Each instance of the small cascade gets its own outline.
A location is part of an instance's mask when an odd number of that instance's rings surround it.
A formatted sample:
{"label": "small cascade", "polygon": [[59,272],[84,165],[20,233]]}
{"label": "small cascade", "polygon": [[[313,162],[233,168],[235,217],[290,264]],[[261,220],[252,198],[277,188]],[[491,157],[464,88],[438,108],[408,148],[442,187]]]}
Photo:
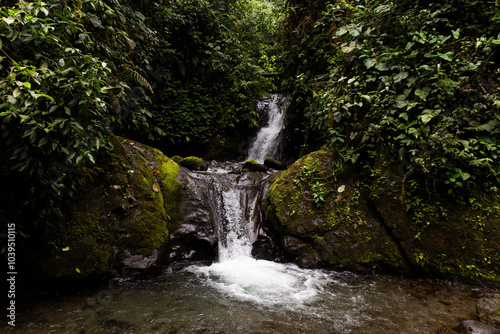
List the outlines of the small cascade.
{"label": "small cascade", "polygon": [[242,163],[224,163],[212,162],[207,171],[192,171],[182,168],[179,172],[179,178],[185,189],[180,213],[183,218],[180,228],[171,235],[169,254],[169,261],[190,260],[214,260],[223,261],[241,256],[251,256],[252,252],[258,252],[260,258],[276,260],[283,260],[281,249],[275,241],[276,239],[266,224],[267,194],[270,184],[276,172],[272,170],[265,173],[253,172],[242,172]]}
{"label": "small cascade", "polygon": [[258,103],[258,110],[266,113],[267,120],[267,124],[259,130],[259,132],[250,146],[247,159],[252,159],[258,162],[263,163],[266,158],[278,158],[277,155],[281,141],[281,135],[285,125],[285,112],[286,100],[278,95],[274,94]]}
{"label": "small cascade", "polygon": [[[218,238],[219,242],[218,247],[218,253],[219,261],[222,262],[238,256],[251,256],[252,246],[251,239],[256,239],[251,237],[251,230],[255,229],[259,223],[258,221],[247,219],[244,214],[243,205],[254,210],[258,210],[258,203],[249,203],[245,202],[245,189],[237,189],[240,178],[232,178],[225,175],[221,178],[220,174],[211,175],[213,182],[212,197],[217,199],[218,203],[217,208],[217,213],[218,219],[216,222]],[[257,195],[255,187],[250,186],[248,190],[255,195]],[[254,186],[258,187],[261,185],[257,184]],[[228,186],[227,181],[230,181]],[[224,182],[227,185],[223,186]]]}

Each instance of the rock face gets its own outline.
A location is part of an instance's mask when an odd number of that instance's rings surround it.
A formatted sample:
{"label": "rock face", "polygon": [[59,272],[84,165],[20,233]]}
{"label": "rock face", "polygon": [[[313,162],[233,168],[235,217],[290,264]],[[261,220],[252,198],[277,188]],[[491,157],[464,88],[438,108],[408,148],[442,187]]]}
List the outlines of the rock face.
{"label": "rock face", "polygon": [[318,151],[301,158],[273,182],[269,193],[270,207],[269,211],[276,227],[280,231],[285,249],[297,264],[306,267],[351,267],[355,269],[360,265],[370,270],[380,268],[398,272],[410,271],[451,278],[458,277],[465,279],[500,282],[500,202],[483,194],[475,196],[475,206],[466,205],[460,206],[455,202],[433,197],[421,205],[421,210],[407,210],[402,193],[404,178],[393,177],[398,167],[376,166],[375,172],[368,176],[362,170],[348,169],[334,170],[331,163],[333,153],[326,151]]}
{"label": "rock face", "polygon": [[482,321],[493,325],[500,328],[500,295],[496,295],[492,297],[485,297],[478,300],[477,308],[477,312],[478,318]]}
{"label": "rock face", "polygon": [[225,164],[214,167],[218,172],[194,172],[181,167],[179,171],[179,180],[183,186],[180,213],[183,218],[179,228],[172,233],[167,251],[168,261],[194,260],[199,261],[213,261],[217,259],[219,243],[223,242],[227,231],[228,215],[234,214],[225,202],[224,196],[232,191],[236,192],[243,216],[247,221],[247,233],[253,246],[254,256],[278,261],[284,260],[283,252],[273,230],[266,221],[267,201],[267,193],[273,174],[253,172],[236,173],[230,172],[242,167]]}
{"label": "rock face", "polygon": [[178,227],[180,185],[177,181],[178,165],[155,149],[123,138],[111,137],[114,149],[99,160],[98,166],[79,172],[85,189],[83,196],[76,204],[72,214],[63,218],[63,223],[55,225],[55,230],[41,252],[35,256],[36,268],[47,278],[68,282],[72,281],[99,280],[109,276],[118,276],[142,274],[157,271],[161,268],[165,253],[165,247],[170,230]]}

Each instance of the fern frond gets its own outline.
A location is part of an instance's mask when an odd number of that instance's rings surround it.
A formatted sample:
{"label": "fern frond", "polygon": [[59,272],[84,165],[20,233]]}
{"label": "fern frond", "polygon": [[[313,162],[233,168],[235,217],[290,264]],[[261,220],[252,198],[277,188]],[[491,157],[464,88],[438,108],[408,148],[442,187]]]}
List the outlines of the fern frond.
{"label": "fern frond", "polygon": [[83,4],[82,0],[78,0],[76,5],[74,9],[75,21],[76,22],[80,22],[81,20],[81,16],[82,4]]}
{"label": "fern frond", "polygon": [[150,92],[154,94],[153,88],[152,87],[148,81],[130,66],[131,65],[125,64],[121,64],[120,67],[122,71],[123,79],[125,81],[132,81],[132,80],[137,83],[138,83],[149,90]]}

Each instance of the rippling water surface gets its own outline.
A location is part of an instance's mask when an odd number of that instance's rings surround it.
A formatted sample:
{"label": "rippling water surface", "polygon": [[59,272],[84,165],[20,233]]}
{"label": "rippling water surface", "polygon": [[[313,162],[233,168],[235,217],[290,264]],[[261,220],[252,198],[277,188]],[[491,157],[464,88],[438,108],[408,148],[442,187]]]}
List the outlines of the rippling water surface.
{"label": "rippling water surface", "polygon": [[444,282],[419,281],[384,276],[374,277],[320,270],[301,269],[291,264],[280,264],[242,256],[224,262],[206,266],[195,264],[184,266],[172,266],[157,278],[139,282],[123,282],[92,293],[84,293],[38,301],[19,311],[16,328],[0,327],[0,332],[15,333],[239,333],[418,333],[434,332],[439,328],[456,326],[461,320],[474,318],[476,302],[472,292]]}

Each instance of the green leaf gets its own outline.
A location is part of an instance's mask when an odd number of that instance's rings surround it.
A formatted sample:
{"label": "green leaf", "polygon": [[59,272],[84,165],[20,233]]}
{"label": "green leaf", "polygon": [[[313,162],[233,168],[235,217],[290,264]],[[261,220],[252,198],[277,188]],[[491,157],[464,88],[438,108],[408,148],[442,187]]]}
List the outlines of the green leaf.
{"label": "green leaf", "polygon": [[395,76],[394,77],[394,83],[397,83],[405,79],[409,76],[409,73],[406,71],[404,71],[399,73]]}
{"label": "green leaf", "polygon": [[438,52],[438,56],[443,59],[448,61],[452,61],[453,59],[454,52],[450,51],[451,52],[448,52],[444,54]]}
{"label": "green leaf", "polygon": [[431,114],[423,114],[425,115],[421,115],[421,119],[424,124],[426,124],[435,116]]}
{"label": "green leaf", "polygon": [[427,86],[423,88],[417,88],[415,92],[415,95],[419,97],[421,99],[425,101],[426,101],[427,98],[431,91],[431,88]]}
{"label": "green leaf", "polygon": [[15,18],[11,16],[9,17],[4,17],[3,20],[5,22],[9,25],[13,23],[14,23],[15,19]]}
{"label": "green leaf", "polygon": [[460,35],[460,28],[456,29],[458,30],[452,30],[453,37],[456,39],[459,39]]}
{"label": "green leaf", "polygon": [[389,70],[389,69],[386,64],[386,63],[381,62],[383,63],[379,63],[375,65],[375,68],[380,71],[385,71]]}
{"label": "green leaf", "polygon": [[364,60],[364,64],[366,67],[368,69],[376,65],[376,59],[370,58],[371,59],[366,59]]}
{"label": "green leaf", "polygon": [[38,146],[39,147],[41,147],[45,145],[48,141],[48,137],[44,137],[39,141]]}
{"label": "green leaf", "polygon": [[76,159],[76,165],[78,165],[83,158],[82,154],[81,156],[80,154]]}
{"label": "green leaf", "polygon": [[106,87],[102,87],[100,90],[101,93],[107,94],[109,93],[118,94],[122,91],[122,87],[118,86],[104,86]]}
{"label": "green leaf", "polygon": [[407,106],[408,105],[408,101],[406,100],[406,96],[404,95],[398,95],[396,98],[396,107],[399,108],[403,108]]}
{"label": "green leaf", "polygon": [[17,99],[13,96],[12,95],[8,95],[8,102],[14,105],[15,104],[17,103]]}
{"label": "green leaf", "polygon": [[369,102],[371,101],[371,97],[369,95],[359,94],[361,98],[362,98],[368,101]]}

